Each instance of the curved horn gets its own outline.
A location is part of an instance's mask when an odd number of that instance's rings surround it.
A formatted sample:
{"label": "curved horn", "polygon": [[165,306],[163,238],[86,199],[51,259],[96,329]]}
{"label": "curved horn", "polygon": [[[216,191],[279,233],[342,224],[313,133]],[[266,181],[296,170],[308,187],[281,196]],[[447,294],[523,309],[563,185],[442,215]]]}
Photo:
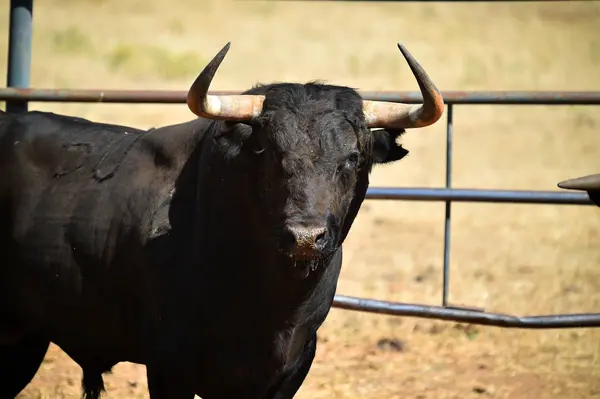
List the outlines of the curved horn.
{"label": "curved horn", "polygon": [[444,102],[441,94],[424,70],[420,65],[402,44],[398,43],[398,47],[406,60],[416,79],[420,88],[423,98],[423,105],[375,101],[371,101],[367,100],[363,101],[363,111],[365,115],[368,126],[372,128],[419,128],[431,125],[437,121],[443,113],[444,109]]}
{"label": "curved horn", "polygon": [[199,117],[222,120],[243,121],[251,120],[260,115],[265,96],[259,95],[225,95],[221,96],[211,95],[207,95],[210,84],[216,72],[228,51],[230,46],[230,42],[228,42],[201,72],[190,88],[187,95],[187,103],[190,110]]}

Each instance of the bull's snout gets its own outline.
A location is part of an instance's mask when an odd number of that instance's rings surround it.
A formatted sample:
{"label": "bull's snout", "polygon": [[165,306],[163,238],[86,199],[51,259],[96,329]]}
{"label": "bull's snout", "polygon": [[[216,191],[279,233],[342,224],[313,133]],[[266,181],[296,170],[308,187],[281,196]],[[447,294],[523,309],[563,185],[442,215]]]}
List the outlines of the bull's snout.
{"label": "bull's snout", "polygon": [[308,226],[298,224],[294,225],[289,225],[284,229],[282,237],[282,248],[285,253],[291,256],[304,259],[318,257],[324,253],[330,245],[331,241],[330,235],[327,227],[314,225]]}

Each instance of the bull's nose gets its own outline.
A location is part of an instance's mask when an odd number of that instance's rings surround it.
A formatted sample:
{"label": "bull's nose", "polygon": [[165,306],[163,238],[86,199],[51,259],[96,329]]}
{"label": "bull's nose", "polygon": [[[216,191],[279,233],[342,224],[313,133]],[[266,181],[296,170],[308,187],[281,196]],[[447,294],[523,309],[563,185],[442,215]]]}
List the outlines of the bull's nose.
{"label": "bull's nose", "polygon": [[282,246],[284,251],[290,255],[305,257],[311,257],[317,255],[327,247],[328,243],[328,231],[326,227],[320,226],[291,225],[284,228]]}

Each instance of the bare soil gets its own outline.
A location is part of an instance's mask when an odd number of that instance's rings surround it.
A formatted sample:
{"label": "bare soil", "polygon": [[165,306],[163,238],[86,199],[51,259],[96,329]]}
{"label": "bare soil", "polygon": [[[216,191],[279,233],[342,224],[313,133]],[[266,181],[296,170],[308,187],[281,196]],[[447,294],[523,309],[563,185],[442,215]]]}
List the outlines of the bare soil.
{"label": "bare soil", "polygon": [[[32,87],[46,88],[187,89],[204,65],[228,40],[233,46],[215,79],[213,89],[245,89],[257,82],[323,80],[367,90],[417,90],[415,83],[395,44],[401,40],[444,90],[600,90],[600,5],[596,2],[532,3],[368,3],[181,0],[175,3],[153,0],[47,0],[35,3]],[[321,331],[316,361],[297,397],[302,398],[438,398],[567,399],[600,398],[600,329],[510,330],[412,318],[398,318],[333,309]],[[600,212],[597,208],[555,205],[455,204],[452,212],[451,302],[519,315],[600,311]],[[455,108],[454,186],[468,188],[555,190],[559,180],[600,172],[600,114],[595,106],[459,106]],[[345,245],[344,267],[337,293],[426,304],[440,304],[444,204],[401,201],[367,201]],[[375,169],[371,186],[439,186],[444,184],[444,121],[431,127],[408,132],[402,140],[412,153],[400,163]],[[31,108],[75,115],[98,121],[129,124],[142,128],[180,122],[194,118],[185,105],[133,105],[34,103]],[[81,370],[58,348],[53,345],[33,382],[21,393],[20,398],[79,398]],[[108,398],[147,398],[145,367],[122,362],[105,378]],[[0,29],[0,76],[5,73],[8,29]],[[8,27],[8,0],[0,0],[0,26]]]}

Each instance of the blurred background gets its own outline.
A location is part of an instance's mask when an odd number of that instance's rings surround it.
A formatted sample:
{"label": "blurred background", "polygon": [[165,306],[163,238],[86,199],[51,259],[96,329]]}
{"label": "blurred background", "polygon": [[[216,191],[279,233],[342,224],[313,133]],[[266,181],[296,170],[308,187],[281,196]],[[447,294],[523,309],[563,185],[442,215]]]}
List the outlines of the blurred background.
{"label": "blurred background", "polygon": [[[600,4],[596,2],[463,3],[289,2],[242,0],[45,0],[34,2],[31,86],[38,88],[168,89],[187,90],[198,73],[228,40],[233,46],[211,85],[213,90],[244,90],[258,82],[323,80],[364,90],[415,90],[419,89],[395,44],[402,41],[442,90],[600,90]],[[398,398],[600,398],[600,329],[511,330],[413,318],[398,318],[333,309],[319,334],[320,342],[314,365],[297,397],[301,399]],[[460,203],[453,206],[450,302],[519,315],[600,311],[600,213],[597,207]],[[600,172],[600,113],[597,106],[485,106],[455,106],[454,187],[473,188],[554,190],[560,180]],[[441,299],[444,203],[366,201],[344,246],[344,264],[338,294],[438,305]],[[445,117],[437,125],[408,132],[402,139],[411,154],[399,163],[374,169],[371,186],[406,186],[435,187],[444,185]],[[145,128],[194,119],[184,104],[170,105],[30,103],[30,108]],[[80,369],[56,347],[52,346],[38,374],[20,398],[80,398]],[[105,379],[108,398],[147,398],[145,368],[122,362]],[[0,76],[6,76],[9,0],[0,1]]]}

